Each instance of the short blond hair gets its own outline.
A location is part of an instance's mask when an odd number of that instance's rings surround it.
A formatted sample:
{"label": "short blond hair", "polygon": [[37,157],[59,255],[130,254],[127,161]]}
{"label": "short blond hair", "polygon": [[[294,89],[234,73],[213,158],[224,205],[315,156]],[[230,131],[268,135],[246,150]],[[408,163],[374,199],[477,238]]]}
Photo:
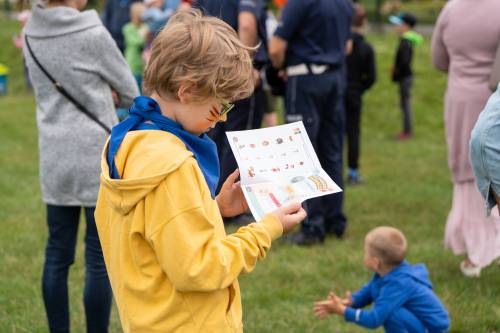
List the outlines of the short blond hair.
{"label": "short blond hair", "polygon": [[221,20],[214,17],[203,16],[199,10],[192,9],[180,11],[172,16],[163,30],[158,34],[153,43],[151,57],[145,71],[143,86],[145,94],[150,95],[155,92],[162,95],[177,99],[178,91],[182,84],[186,84],[190,87],[189,94],[193,102],[202,102],[212,97],[216,97],[231,101],[242,99],[250,96],[254,88],[252,76],[252,62],[249,51],[254,49],[242,44],[234,30],[227,24]]}
{"label": "short blond hair", "polygon": [[407,241],[403,233],[399,230],[393,227],[381,226],[383,227],[378,227],[370,231],[365,238],[365,244],[370,256],[376,257],[380,259],[383,265],[390,267],[396,266],[402,263],[406,257],[407,249]]}

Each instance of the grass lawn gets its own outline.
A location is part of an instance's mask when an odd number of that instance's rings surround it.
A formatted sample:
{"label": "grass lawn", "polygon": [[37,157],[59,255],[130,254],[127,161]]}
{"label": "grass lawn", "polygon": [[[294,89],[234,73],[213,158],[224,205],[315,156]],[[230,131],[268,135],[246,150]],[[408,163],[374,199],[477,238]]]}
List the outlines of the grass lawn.
{"label": "grass lawn", "polygon": [[[345,240],[328,239],[323,247],[301,248],[277,241],[267,259],[258,265],[252,274],[241,277],[246,332],[363,332],[335,316],[321,322],[313,317],[312,303],[333,290],[341,293],[358,288],[371,277],[362,264],[362,240],[367,231],[378,225],[393,225],[404,231],[410,243],[409,261],[426,262],[436,291],[452,315],[452,332],[500,332],[500,269],[496,264],[484,270],[480,279],[472,280],[463,278],[458,268],[461,259],[443,249],[444,224],[451,201],[451,184],[447,167],[443,129],[442,100],[447,78],[432,69],[429,58],[429,39],[419,48],[415,62],[416,79],[414,92],[415,138],[409,142],[397,143],[393,138],[400,128],[397,89],[387,78],[396,42],[395,36],[389,33],[381,36],[370,35],[369,39],[376,47],[379,76],[379,81],[364,99],[361,171],[367,181],[364,185],[346,189],[345,209],[350,221]],[[46,332],[47,328],[41,294],[40,282],[47,234],[44,205],[41,201],[38,179],[37,134],[35,123],[34,97],[24,92],[20,53],[11,46],[11,37],[18,29],[17,24],[2,17],[0,21],[0,62],[11,67],[10,95],[0,99],[0,332]],[[83,232],[80,232],[77,257],[70,274],[71,321],[74,332],[85,332],[82,298],[83,277]],[[117,314],[114,308],[111,323],[111,332],[121,331]]]}
{"label": "grass lawn", "polygon": [[[400,3],[400,11],[412,13],[417,17],[419,24],[434,24],[442,8],[445,4],[447,0],[412,0],[402,1],[388,0],[379,2],[383,3],[382,8],[387,7],[384,5]],[[361,0],[357,2],[361,2],[367,9],[370,21],[374,21],[376,15],[375,13],[377,0]],[[388,16],[394,13],[384,13],[382,9],[383,22],[388,22]]]}

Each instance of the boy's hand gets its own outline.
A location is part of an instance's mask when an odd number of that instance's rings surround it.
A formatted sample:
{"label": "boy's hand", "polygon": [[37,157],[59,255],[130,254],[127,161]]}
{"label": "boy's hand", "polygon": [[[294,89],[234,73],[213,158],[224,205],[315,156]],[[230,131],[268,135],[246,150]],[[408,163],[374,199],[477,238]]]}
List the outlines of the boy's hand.
{"label": "boy's hand", "polygon": [[304,220],[307,215],[306,211],[302,207],[300,203],[293,203],[281,207],[272,213],[276,217],[277,217],[282,225],[284,234],[290,231],[298,224],[303,220]]}
{"label": "boy's hand", "polygon": [[314,308],[315,315],[322,319],[332,313],[343,316],[346,308],[346,306],[342,304],[342,299],[337,296],[331,291],[327,300],[321,301],[316,302]]}
{"label": "boy's hand", "polygon": [[350,307],[352,306],[354,302],[353,303],[352,293],[350,291],[346,291],[345,298],[341,300],[342,304],[348,307]]}
{"label": "boy's hand", "polygon": [[249,208],[241,188],[240,182],[235,180],[239,177],[239,169],[236,169],[232,174],[228,176],[216,198],[222,217],[230,217],[238,215],[248,211]]}

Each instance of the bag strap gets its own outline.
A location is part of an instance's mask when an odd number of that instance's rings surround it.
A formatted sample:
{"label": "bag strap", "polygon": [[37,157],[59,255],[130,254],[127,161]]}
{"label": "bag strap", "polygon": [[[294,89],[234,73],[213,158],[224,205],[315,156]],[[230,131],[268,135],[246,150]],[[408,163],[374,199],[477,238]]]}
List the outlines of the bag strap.
{"label": "bag strap", "polygon": [[88,111],[87,109],[68,93],[60,83],[56,80],[54,78],[41,64],[37,58],[34,54],[28,40],[28,35],[25,34],[25,42],[28,50],[32,58],[39,68],[52,83],[55,89],[59,92],[71,102],[75,105],[78,110],[79,110],[96,123],[102,128],[109,134],[111,133],[111,129],[101,121],[93,114]]}

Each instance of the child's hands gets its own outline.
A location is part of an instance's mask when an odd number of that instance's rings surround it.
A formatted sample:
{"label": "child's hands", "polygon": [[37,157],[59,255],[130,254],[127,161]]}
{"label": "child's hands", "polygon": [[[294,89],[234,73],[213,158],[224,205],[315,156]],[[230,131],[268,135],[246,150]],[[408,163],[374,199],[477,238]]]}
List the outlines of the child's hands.
{"label": "child's hands", "polygon": [[342,304],[342,299],[337,296],[332,292],[330,292],[327,300],[319,301],[315,303],[314,309],[315,315],[323,319],[327,316],[332,313],[343,316],[346,308],[346,306]]}
{"label": "child's hands", "polygon": [[239,169],[236,169],[232,174],[228,176],[216,198],[222,217],[230,217],[238,215],[248,211],[249,208],[241,188],[240,182],[235,180],[239,177]]}
{"label": "child's hands", "polygon": [[350,291],[346,291],[345,296],[345,298],[341,300],[342,304],[346,306],[346,307],[350,307],[352,306],[354,302],[353,303],[352,293]]}
{"label": "child's hands", "polygon": [[281,207],[272,213],[276,217],[277,217],[282,225],[283,229],[283,233],[286,233],[290,231],[298,224],[303,220],[304,220],[307,215],[306,211],[302,207],[300,203],[293,203]]}

